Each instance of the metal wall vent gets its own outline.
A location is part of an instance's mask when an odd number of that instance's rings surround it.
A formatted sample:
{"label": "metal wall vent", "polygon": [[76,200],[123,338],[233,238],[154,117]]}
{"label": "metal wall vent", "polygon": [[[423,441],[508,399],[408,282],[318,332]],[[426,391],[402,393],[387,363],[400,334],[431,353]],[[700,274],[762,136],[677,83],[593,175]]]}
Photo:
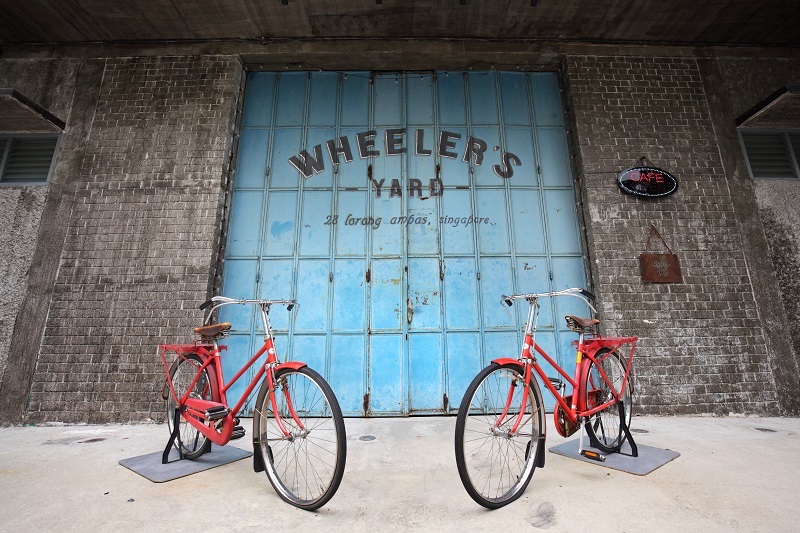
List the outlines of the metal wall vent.
{"label": "metal wall vent", "polygon": [[750,173],[753,178],[800,178],[800,168],[798,168],[798,157],[800,157],[800,132],[752,130],[742,129],[740,133]]}

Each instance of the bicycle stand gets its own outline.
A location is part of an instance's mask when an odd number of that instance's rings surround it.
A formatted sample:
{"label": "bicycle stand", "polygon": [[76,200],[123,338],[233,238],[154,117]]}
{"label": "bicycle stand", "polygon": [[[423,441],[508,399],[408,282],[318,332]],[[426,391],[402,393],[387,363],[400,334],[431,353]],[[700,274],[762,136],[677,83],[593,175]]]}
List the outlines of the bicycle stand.
{"label": "bicycle stand", "polygon": [[626,422],[625,411],[625,407],[623,402],[620,402],[620,425],[624,432],[627,438],[627,440],[631,448],[631,454],[623,453],[620,448],[617,453],[618,453],[632,457],[638,457],[638,448],[633,438],[629,428]]}
{"label": "bicycle stand", "polygon": [[[624,433],[631,448],[631,453],[625,453],[621,451],[621,448],[615,452],[624,455],[631,457],[638,457],[638,447],[635,442],[628,426],[625,420],[625,407],[623,402],[619,402],[619,406],[620,426]],[[583,444],[583,437],[584,425],[581,423],[581,431],[579,441],[579,454],[585,457],[601,461],[605,460],[604,456],[590,452],[584,455]],[[589,435],[591,447],[599,449],[598,442],[593,435]]]}
{"label": "bicycle stand", "polygon": [[173,415],[173,427],[167,444],[162,454],[162,464],[169,464],[169,455],[174,444],[177,438],[178,446],[177,447],[179,455],[178,461],[184,459],[182,449],[183,449],[179,431],[180,415],[181,410],[180,407],[175,407]]}
{"label": "bicycle stand", "polygon": [[[166,464],[170,463],[169,459],[169,455],[173,446],[177,439],[177,448],[179,456],[177,460],[185,459],[183,451],[182,441],[180,435],[180,423],[181,407],[175,407],[173,417],[173,428],[166,446],[162,454],[162,464]],[[206,449],[204,453],[210,452],[211,448],[211,442],[210,440],[205,443]]]}

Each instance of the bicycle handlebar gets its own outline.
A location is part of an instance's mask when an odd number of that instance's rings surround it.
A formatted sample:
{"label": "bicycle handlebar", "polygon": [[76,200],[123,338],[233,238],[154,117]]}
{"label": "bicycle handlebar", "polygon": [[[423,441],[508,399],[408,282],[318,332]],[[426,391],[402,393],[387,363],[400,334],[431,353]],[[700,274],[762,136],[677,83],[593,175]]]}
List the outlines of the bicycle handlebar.
{"label": "bicycle handlebar", "polygon": [[592,293],[585,289],[579,288],[569,288],[564,290],[539,293],[533,293],[510,295],[501,295],[501,302],[511,307],[514,300],[524,300],[532,302],[542,297],[569,296],[574,296],[585,300],[588,305],[594,310],[594,308],[588,300],[593,300],[596,298]]}
{"label": "bicycle handlebar", "polygon": [[210,308],[206,317],[206,322],[217,308],[225,305],[234,304],[239,304],[243,305],[252,304],[268,307],[272,305],[286,305],[287,311],[291,311],[295,307],[300,307],[296,300],[274,300],[252,299],[236,299],[223,296],[214,296],[199,306],[199,309],[204,311]]}
{"label": "bicycle handlebar", "polygon": [[275,304],[282,305],[286,305],[288,310],[290,310],[295,306],[300,307],[296,300],[274,300],[252,299],[237,299],[221,296],[215,296],[201,304],[199,308],[204,310],[211,306],[216,305],[241,304],[258,304],[271,305]]}

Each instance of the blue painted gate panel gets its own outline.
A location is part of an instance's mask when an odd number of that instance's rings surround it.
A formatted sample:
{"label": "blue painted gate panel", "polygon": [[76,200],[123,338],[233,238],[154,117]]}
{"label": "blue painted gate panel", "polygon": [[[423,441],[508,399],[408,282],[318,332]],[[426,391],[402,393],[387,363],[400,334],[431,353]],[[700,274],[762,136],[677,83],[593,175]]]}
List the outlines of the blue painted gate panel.
{"label": "blue painted gate panel", "polygon": [[[295,72],[248,74],[226,248],[222,293],[233,297],[297,298],[301,306],[296,316],[274,308],[272,317],[282,357],[306,361],[330,381],[346,415],[390,415],[455,412],[470,379],[494,357],[517,356],[526,309],[519,308],[511,319],[498,302],[502,293],[541,291],[585,284],[584,264],[559,89],[554,73],[456,72],[378,74],[366,72]],[[225,355],[226,373],[242,364],[263,340],[253,309],[227,308],[221,318],[234,323],[230,353]],[[571,335],[561,324],[563,313],[585,314],[576,302],[544,303],[538,341],[568,367]],[[236,401],[245,389],[243,384],[232,389],[229,400]]]}

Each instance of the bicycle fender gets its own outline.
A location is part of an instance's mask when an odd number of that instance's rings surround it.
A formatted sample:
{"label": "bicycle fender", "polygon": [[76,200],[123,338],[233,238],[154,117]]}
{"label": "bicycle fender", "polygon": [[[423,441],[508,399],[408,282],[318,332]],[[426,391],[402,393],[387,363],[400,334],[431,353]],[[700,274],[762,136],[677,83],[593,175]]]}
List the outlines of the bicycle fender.
{"label": "bicycle fender", "polygon": [[299,370],[299,369],[307,366],[307,364],[302,362],[294,361],[289,361],[280,364],[276,366],[276,371],[278,371],[285,368],[289,368],[293,370]]}
{"label": "bicycle fender", "polygon": [[521,366],[521,364],[518,360],[510,358],[498,358],[492,360],[492,363],[496,363],[501,365],[510,364],[515,364]]}

